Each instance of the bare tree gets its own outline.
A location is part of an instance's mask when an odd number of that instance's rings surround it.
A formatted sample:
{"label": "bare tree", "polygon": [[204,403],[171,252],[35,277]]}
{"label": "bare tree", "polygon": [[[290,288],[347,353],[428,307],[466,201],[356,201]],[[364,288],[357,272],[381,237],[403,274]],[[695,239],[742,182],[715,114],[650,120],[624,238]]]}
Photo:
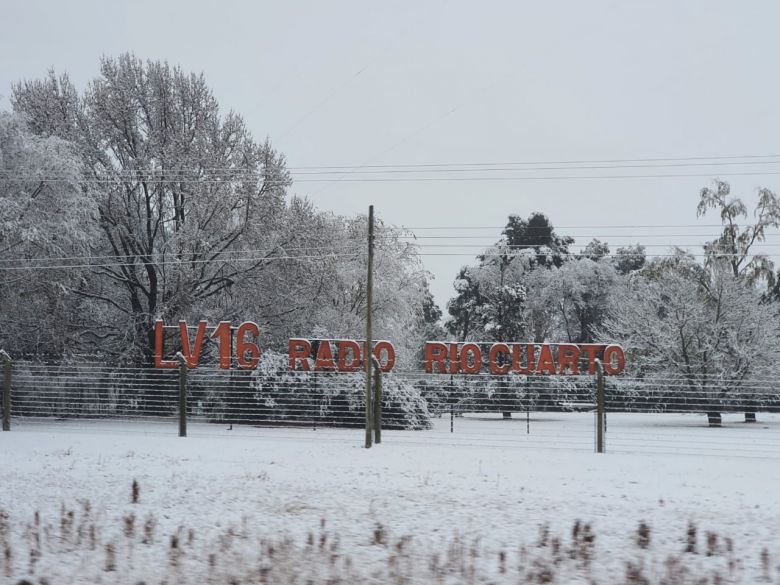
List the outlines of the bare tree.
{"label": "bare tree", "polygon": [[94,280],[90,287],[71,287],[71,292],[104,304],[116,316],[113,340],[130,346],[147,362],[153,358],[153,320],[183,317],[197,306],[221,294],[249,275],[265,268],[294,235],[284,229],[285,189],[290,183],[283,159],[268,143],[256,144],[238,113],[222,113],[202,75],[187,74],[165,63],[140,60],[127,54],[115,59],[103,58],[99,74],[80,98],[66,76],[19,83],[13,89],[13,107],[27,116],[39,134],[60,136],[76,142],[83,165],[82,185],[95,202],[102,236],[97,252],[108,257],[91,268]]}
{"label": "bare tree", "polygon": [[748,208],[740,198],[730,196],[730,185],[723,181],[717,181],[714,189],[706,187],[701,190],[697,213],[699,217],[704,216],[710,208],[719,211],[723,229],[719,237],[705,245],[705,252],[708,263],[724,261],[728,264],[734,277],[744,277],[751,285],[764,278],[770,288],[775,284],[774,265],[767,255],[755,252],[753,246],[765,240],[767,229],[780,227],[780,203],[773,192],[765,188],[759,190],[758,202],[754,211],[754,222],[743,226],[738,225],[740,218],[748,219]]}

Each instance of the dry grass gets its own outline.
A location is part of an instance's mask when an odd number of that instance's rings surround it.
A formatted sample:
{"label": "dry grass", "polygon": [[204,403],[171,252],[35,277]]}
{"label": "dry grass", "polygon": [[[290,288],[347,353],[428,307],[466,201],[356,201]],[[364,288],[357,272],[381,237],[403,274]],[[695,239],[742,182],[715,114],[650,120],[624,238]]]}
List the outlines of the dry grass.
{"label": "dry grass", "polygon": [[589,523],[576,521],[567,535],[555,534],[548,525],[541,525],[536,541],[491,551],[477,539],[454,534],[435,544],[413,535],[395,535],[387,524],[377,524],[363,539],[346,549],[341,535],[330,530],[324,519],[300,541],[286,536],[269,537],[252,528],[248,521],[204,536],[183,525],[170,534],[157,535],[158,518],[149,513],[142,522],[137,517],[138,506],[115,519],[116,524],[96,521],[89,500],[70,508],[63,505],[57,518],[44,519],[37,511],[30,520],[12,518],[6,510],[0,510],[0,577],[12,585],[50,585],[75,582],[129,583],[133,585],[214,584],[318,584],[387,583],[391,584],[584,583],[594,585],[721,585],[729,583],[780,583],[780,570],[767,547],[748,557],[738,555],[731,539],[710,531],[701,532],[693,522],[676,539],[680,546],[676,554],[653,549],[659,533],[643,520],[632,534],[627,534],[625,548],[619,551],[600,549],[598,535]]}

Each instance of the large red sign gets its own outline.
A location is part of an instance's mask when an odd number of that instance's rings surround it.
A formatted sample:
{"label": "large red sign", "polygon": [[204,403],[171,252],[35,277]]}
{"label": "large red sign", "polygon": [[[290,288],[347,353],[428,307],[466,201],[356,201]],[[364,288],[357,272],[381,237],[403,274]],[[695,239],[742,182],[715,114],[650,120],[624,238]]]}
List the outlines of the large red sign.
{"label": "large red sign", "polygon": [[[200,321],[196,327],[190,327],[183,319],[178,325],[181,352],[188,366],[193,369],[199,363],[203,345],[209,329],[213,330],[207,337],[217,343],[219,351],[219,368],[230,369],[234,356],[240,369],[256,369],[261,353],[257,340],[260,330],[256,323],[246,322],[234,328],[230,322],[221,322],[215,327],[209,327],[206,321]],[[295,338],[288,341],[289,366],[290,370],[315,371],[354,372],[365,368],[365,341],[329,339],[309,339]],[[155,368],[177,368],[180,364],[176,359],[164,359],[165,332],[166,326],[160,319],[155,324]],[[379,362],[381,372],[388,372],[393,369],[396,359],[395,347],[389,341],[375,341],[373,348],[373,354]],[[195,329],[194,340],[190,338],[190,329]],[[235,357],[232,350],[235,341]]]}
{"label": "large red sign", "polygon": [[[365,341],[321,339],[312,340],[295,338],[289,340],[288,347],[289,366],[290,370],[354,372],[365,368],[365,358],[366,352]],[[396,358],[394,346],[389,341],[376,341],[373,348],[373,355],[379,362],[381,372],[389,372],[394,368]]]}
{"label": "large red sign", "polygon": [[[215,340],[219,349],[219,367],[225,369],[230,368],[232,360],[233,332],[235,331],[236,345],[236,360],[240,368],[247,369],[253,369],[257,367],[260,355],[260,348],[255,342],[246,339],[247,335],[256,340],[260,332],[258,324],[251,322],[245,322],[236,328],[231,326],[231,322],[223,321],[215,327],[209,338]],[[194,343],[191,344],[187,323],[182,320],[179,324],[181,351],[189,367],[194,368],[199,362],[203,344],[209,324],[205,321],[199,321],[196,329]],[[178,361],[163,359],[164,347],[164,331],[165,327],[163,321],[159,320],[155,322],[155,368],[175,368],[179,366]]]}
{"label": "large red sign", "polygon": [[[485,370],[492,375],[571,375],[596,374],[596,359],[601,359],[606,375],[620,375],[625,367],[625,354],[619,345],[592,344],[472,343],[430,341],[425,344],[424,365],[426,373],[453,374],[479,374]],[[208,330],[213,330],[207,337],[218,344],[219,368],[230,369],[234,356],[239,368],[252,370],[257,367],[261,353],[257,340],[261,331],[256,323],[246,322],[234,327],[227,320],[210,328],[206,321],[199,321],[198,326],[188,327],[186,321],[179,321],[178,328],[182,355],[188,366],[193,368],[198,365]],[[293,338],[288,341],[289,370],[305,371],[355,372],[365,368],[367,351],[365,341],[342,339],[315,339]],[[388,341],[375,341],[371,353],[379,361],[381,372],[392,372],[396,361],[395,347]],[[164,323],[159,319],[155,324],[155,366],[159,368],[176,368],[181,364],[176,360],[164,358]],[[190,338],[189,329],[195,329],[194,339]]]}
{"label": "large red sign", "polygon": [[490,374],[501,375],[512,373],[523,375],[576,375],[596,373],[596,359],[602,358],[605,374],[615,375],[623,372],[625,365],[625,356],[622,348],[617,345],[589,344],[565,344],[501,343],[485,344],[448,342],[427,342],[425,346],[424,368],[427,373],[468,374],[480,374],[486,366]]}

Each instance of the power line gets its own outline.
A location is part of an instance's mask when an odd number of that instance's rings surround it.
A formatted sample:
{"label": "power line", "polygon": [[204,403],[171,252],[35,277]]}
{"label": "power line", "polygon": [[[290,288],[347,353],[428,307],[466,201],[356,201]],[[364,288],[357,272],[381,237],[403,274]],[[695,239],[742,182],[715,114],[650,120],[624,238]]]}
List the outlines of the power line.
{"label": "power line", "polygon": [[[201,257],[216,254],[221,261],[228,262],[248,255],[250,259],[271,258],[284,258],[290,256],[271,256],[277,252],[288,253],[292,251],[300,251],[305,252],[322,250],[323,245],[275,245],[267,248],[248,248],[225,250],[220,252],[208,251],[196,252],[192,251],[178,252],[158,250],[146,254],[107,254],[0,258],[0,262],[10,263],[17,262],[49,262],[71,260],[127,260],[144,262],[144,258],[149,258],[151,263],[161,263],[156,259],[160,256],[179,257],[166,261],[174,264],[191,261],[185,257]],[[474,248],[488,251],[498,246],[511,250],[529,250],[541,247],[536,244],[507,244],[494,240],[487,240],[488,236],[453,235],[449,236],[422,236],[397,234],[383,235],[376,235],[377,241],[395,242],[401,245],[412,246],[415,250],[419,248]],[[659,237],[718,238],[721,234],[608,234],[587,235],[577,234],[581,238],[617,237],[622,238]],[[654,244],[638,244],[645,248],[686,248],[692,246],[701,246],[702,242],[665,242]],[[347,242],[341,245],[341,251],[350,254],[358,254],[363,252],[363,244],[358,242]],[[752,244],[751,250],[780,247],[780,243],[763,241]],[[469,243],[421,243],[416,240],[469,240]],[[636,241],[626,242],[604,242],[611,247],[627,247],[638,245]],[[414,228],[417,229],[450,229],[441,226],[437,228]],[[216,258],[207,260],[195,260],[199,262],[213,262]],[[468,229],[460,225],[451,229]],[[474,239],[487,241],[473,243]],[[294,258],[312,257],[303,255]],[[569,228],[590,226],[568,226]]]}
{"label": "power line", "polygon": [[[517,245],[481,244],[424,244],[416,244],[417,247],[428,248],[488,248],[499,247],[512,250],[518,250],[533,249],[543,247],[539,245]],[[700,244],[688,242],[690,243],[683,243],[641,244],[645,248],[667,248],[692,246]],[[780,247],[780,243],[769,243],[765,244],[752,244],[751,249],[755,248],[768,247],[773,248]],[[624,247],[632,245],[634,243],[617,243],[601,242],[607,244],[611,247]]]}
{"label": "power line", "polygon": [[341,169],[364,168],[368,169],[391,168],[455,167],[464,166],[495,166],[500,165],[505,166],[528,165],[567,164],[596,164],[621,163],[691,161],[757,159],[780,158],[780,154],[766,154],[762,155],[705,156],[693,157],[665,157],[622,159],[559,160],[548,160],[504,162],[437,163],[386,164],[382,165],[329,165],[288,167],[288,170],[321,169]]}
{"label": "power line", "polygon": [[[353,254],[345,253],[339,253],[316,255],[286,256],[262,256],[240,257],[223,259],[195,260],[152,261],[147,263],[154,266],[181,265],[222,264],[233,262],[252,262],[289,260],[293,261],[349,257],[354,258],[360,256],[357,252]],[[41,266],[0,266],[0,271],[19,271],[45,269],[105,268],[116,267],[126,267],[145,264],[141,258],[136,256],[124,262],[90,263]]]}
{"label": "power line", "polygon": [[588,170],[654,168],[687,167],[717,166],[770,165],[780,164],[780,160],[756,162],[749,161],[731,162],[674,163],[638,164],[605,165],[557,166],[537,166],[521,168],[504,165],[486,166],[482,168],[428,168],[424,170],[413,168],[398,168],[363,170],[359,168],[340,171],[333,170],[292,171],[290,175],[297,176],[323,175],[332,174],[340,175],[359,174],[389,174],[412,173],[477,173],[497,171],[524,172],[558,170]]}
{"label": "power line", "polygon": [[[357,183],[403,183],[426,182],[494,182],[539,181],[602,180],[637,179],[692,178],[712,178],[712,174],[702,173],[657,173],[644,175],[638,174],[616,175],[597,174],[593,175],[553,175],[531,176],[494,176],[472,177],[391,177],[373,178],[369,177],[361,178],[311,178],[297,179],[292,183],[338,183],[342,182]],[[210,179],[179,178],[175,180],[153,179],[137,180],[146,184],[167,184],[176,183],[206,185],[228,185],[233,179],[218,180]],[[81,179],[77,180],[67,179],[31,178],[28,180],[45,183],[68,182],[75,184],[102,184],[106,185],[123,183],[131,180],[118,178],[107,179]],[[731,172],[728,176],[771,176],[780,175],[780,171],[752,171],[748,172]],[[285,186],[291,185],[289,180],[265,180],[262,184]]]}
{"label": "power line", "polygon": [[[310,170],[296,170],[295,166],[286,169],[291,176],[345,175],[419,173],[462,173],[466,172],[481,173],[494,171],[523,172],[560,170],[593,170],[691,167],[714,166],[774,165],[780,164],[780,160],[724,162],[674,162],[643,164],[596,164],[573,166],[569,163],[538,163],[547,165],[555,164],[568,166],[533,166],[518,168],[512,165],[523,165],[532,163],[486,163],[460,164],[456,163],[409,165],[395,165],[356,167],[297,167]],[[185,180],[181,175],[205,173],[215,175],[226,175],[223,180],[237,180],[242,176],[259,179],[263,177],[262,170],[236,168],[232,167],[212,167],[208,168],[141,169],[125,169],[111,173],[114,176],[103,179],[81,179],[80,182],[92,180],[114,180],[120,178],[140,179],[150,177],[172,182]],[[0,170],[0,176],[7,178],[38,180],[57,180],[80,181],[76,177],[65,175],[46,175],[26,174]],[[217,176],[210,179],[200,176],[186,179],[201,181],[222,179]]]}
{"label": "power line", "polygon": [[[210,252],[172,252],[156,251],[146,255],[142,254],[49,256],[0,258],[0,263],[8,263],[21,262],[36,263],[75,260],[87,261],[94,260],[127,260],[143,264],[147,257],[150,264],[167,263],[179,264],[190,262],[187,256],[209,256]],[[251,259],[272,258],[286,258],[292,256],[272,256],[276,251],[287,253],[291,251],[305,251],[321,250],[323,246],[283,246],[267,249],[260,248],[228,250],[216,253],[217,257],[207,260],[194,259],[195,262],[212,262],[218,259],[224,262],[241,259],[246,256]],[[505,249],[516,251],[531,250],[541,247],[535,244],[523,244],[515,245],[492,242],[460,244],[416,243],[412,241],[401,241],[391,237],[376,236],[376,240],[396,241],[400,244],[411,246],[415,249],[422,248],[471,248],[489,251],[493,248],[500,246]],[[680,243],[641,244],[643,248],[683,248],[703,245],[697,242]],[[364,246],[360,243],[352,243],[341,247],[341,253],[350,255],[363,253]],[[780,247],[780,243],[761,243],[752,244],[751,249],[774,248]],[[635,245],[635,242],[603,242],[613,248],[628,247]],[[183,256],[185,258],[174,258],[169,261],[156,259],[161,255],[170,257]],[[452,236],[441,238],[460,239],[464,237]],[[312,256],[300,255],[293,258],[303,258]],[[760,255],[751,252],[749,256]],[[576,254],[570,253],[564,255],[571,256]],[[412,236],[400,236],[405,239]],[[494,255],[504,255],[502,252]],[[538,255],[548,255],[543,252]],[[94,263],[89,266],[99,266]],[[120,262],[120,265],[128,264]]]}
{"label": "power line", "polygon": [[[155,251],[148,254],[90,255],[58,256],[54,257],[46,256],[31,258],[12,258],[8,259],[0,258],[0,262],[31,261],[89,260],[122,259],[139,260],[143,262],[143,258],[148,257],[152,260],[155,256],[164,255],[173,257],[178,255],[189,256],[208,256],[214,253],[228,262],[232,254],[244,255],[257,254],[268,255],[278,251],[287,253],[292,250],[305,251],[322,250],[323,246],[280,246],[265,248],[226,250],[222,252],[209,251],[201,252],[185,252]],[[354,244],[355,250],[363,250],[363,245]]]}
{"label": "power line", "polygon": [[[712,174],[694,173],[659,173],[643,175],[638,174],[622,175],[557,175],[529,176],[496,176],[474,177],[395,177],[373,178],[348,178],[334,179],[322,178],[296,179],[296,183],[321,183],[354,182],[359,183],[410,182],[498,182],[555,180],[602,180],[625,179],[693,178],[712,178]],[[780,175],[778,171],[751,171],[747,172],[730,172],[728,176],[767,176]]]}
{"label": "power line", "polygon": [[[570,237],[585,238],[678,238],[710,238],[715,239],[721,237],[723,233],[709,234],[699,234],[692,233],[688,234],[598,234],[594,235],[580,234],[574,234]],[[439,235],[435,236],[413,235],[399,235],[398,238],[411,241],[424,240],[486,240],[493,237],[492,235],[456,235],[448,236]],[[487,241],[485,245],[495,245],[497,240],[493,239],[491,241]],[[778,236],[779,234],[769,234],[768,237]],[[685,245],[692,245],[688,243]]]}
{"label": "power line", "polygon": [[[179,260],[148,262],[154,266],[161,266],[172,265],[176,266],[208,264],[222,264],[246,262],[252,263],[264,261],[269,262],[287,260],[292,261],[333,259],[338,258],[349,258],[356,259],[362,257],[362,251],[353,253],[338,253],[318,255],[284,256],[256,256],[206,260]],[[65,269],[109,268],[114,267],[126,267],[145,264],[141,259],[136,257],[125,262],[88,263],[39,266],[0,266],[0,271],[19,271]],[[475,254],[471,252],[418,252],[414,256],[465,257],[474,258]],[[551,250],[549,253],[515,254],[519,257],[535,257],[546,258],[556,254]],[[742,258],[743,254],[718,253],[717,258]],[[581,253],[575,254],[569,253],[560,255],[569,258],[590,258],[590,255]],[[506,253],[484,253],[477,256],[488,258],[493,257],[507,257]],[[710,256],[704,253],[685,253],[688,257],[705,258]],[[656,254],[651,258],[677,257],[678,253]],[[620,258],[618,254],[606,254],[601,258]]]}
{"label": "power line", "polygon": [[[724,224],[680,224],[650,225],[646,224],[640,225],[615,224],[611,225],[561,225],[544,227],[542,226],[524,226],[524,230],[535,229],[543,230],[554,229],[617,229],[619,228],[630,229],[675,228],[699,228],[724,227]],[[403,226],[398,226],[408,230],[486,230],[506,229],[506,225],[499,226],[415,226],[411,227]]]}
{"label": "power line", "polygon": [[[417,255],[422,256],[474,256],[474,253],[430,253],[424,252]],[[517,256],[536,257],[546,257],[555,256],[557,253],[551,250],[549,253],[523,254],[517,254]],[[567,258],[591,258],[591,255],[582,253],[576,254],[569,253],[565,254],[558,253],[561,256]],[[715,255],[718,258],[743,258],[743,254],[719,253]],[[686,256],[698,258],[706,258],[712,256],[704,253],[689,253],[685,252]],[[667,254],[654,254],[650,259],[655,258],[678,257],[680,254],[672,253]],[[478,256],[491,257],[504,257],[508,254],[494,253],[487,253],[485,254],[478,254]],[[620,255],[611,253],[600,257],[605,258],[620,258]],[[748,254],[748,256],[756,256],[753,254]]]}

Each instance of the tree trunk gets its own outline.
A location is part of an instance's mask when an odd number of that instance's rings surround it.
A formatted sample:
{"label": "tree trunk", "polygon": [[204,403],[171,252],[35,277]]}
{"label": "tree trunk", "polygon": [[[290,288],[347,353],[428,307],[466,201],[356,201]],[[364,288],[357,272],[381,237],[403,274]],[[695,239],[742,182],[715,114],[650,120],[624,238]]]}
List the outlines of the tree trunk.
{"label": "tree trunk", "polygon": [[709,412],[707,413],[709,425],[711,427],[721,427],[721,423],[722,421],[720,412]]}
{"label": "tree trunk", "polygon": [[756,423],[757,421],[755,412],[745,412],[745,423]]}

